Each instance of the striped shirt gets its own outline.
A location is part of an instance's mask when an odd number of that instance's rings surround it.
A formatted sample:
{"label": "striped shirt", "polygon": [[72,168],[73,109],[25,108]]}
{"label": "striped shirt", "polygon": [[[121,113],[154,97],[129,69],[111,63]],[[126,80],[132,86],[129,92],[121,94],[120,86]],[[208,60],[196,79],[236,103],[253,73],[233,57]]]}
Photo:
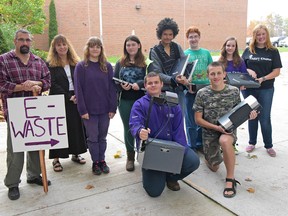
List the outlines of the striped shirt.
{"label": "striped shirt", "polygon": [[176,53],[176,52],[173,47],[171,42],[170,47],[170,56],[165,52],[164,47],[160,42],[159,45],[157,47],[160,51],[161,55],[160,59],[164,59],[164,61],[162,63],[164,67],[165,73],[171,75],[171,70],[179,56],[177,58]]}

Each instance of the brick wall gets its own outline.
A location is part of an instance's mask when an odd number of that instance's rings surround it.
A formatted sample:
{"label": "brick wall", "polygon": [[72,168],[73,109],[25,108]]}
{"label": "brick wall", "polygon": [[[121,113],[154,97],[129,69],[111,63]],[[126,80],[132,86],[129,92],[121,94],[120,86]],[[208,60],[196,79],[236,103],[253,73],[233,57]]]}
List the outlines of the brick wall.
{"label": "brick wall", "polygon": [[[102,0],[103,40],[107,56],[118,56],[122,54],[124,39],[134,31],[141,41],[143,46],[143,50],[148,55],[150,47],[158,43],[155,30],[158,22],[165,17],[172,17],[178,23],[180,30],[178,35],[175,40],[182,45],[185,50],[188,46],[185,36],[185,30],[191,25],[195,25],[199,27],[201,32],[201,46],[210,50],[219,50],[225,39],[229,36],[237,36],[240,48],[245,49],[245,43],[247,24],[247,0],[179,0]],[[99,19],[99,1],[95,0],[55,0],[58,29],[59,33],[66,35],[71,41],[79,56],[83,57],[83,48],[87,39],[91,36],[100,36]],[[44,35],[35,35],[35,47],[41,49],[48,50],[48,23]],[[48,17],[48,7],[51,0],[47,0],[45,8]],[[136,9],[137,4],[140,8]]]}

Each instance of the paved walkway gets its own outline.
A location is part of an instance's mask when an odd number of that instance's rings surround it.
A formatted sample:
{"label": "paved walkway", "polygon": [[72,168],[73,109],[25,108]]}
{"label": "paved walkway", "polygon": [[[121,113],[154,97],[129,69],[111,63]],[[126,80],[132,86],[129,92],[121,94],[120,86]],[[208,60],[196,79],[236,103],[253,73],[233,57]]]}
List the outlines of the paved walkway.
{"label": "paved walkway", "polygon": [[[288,150],[287,146],[288,142],[287,128],[288,122],[287,110],[288,104],[286,97],[288,83],[287,66],[284,61],[284,68],[281,75],[277,79],[272,112],[273,140],[274,147],[277,152],[277,157],[271,158],[264,149],[261,134],[258,138],[258,142],[255,152],[248,154],[244,150],[247,143],[247,122],[240,126],[238,132],[239,154],[236,158],[237,162],[236,169],[236,179],[242,183],[237,189],[237,196],[231,199],[224,198],[222,194],[224,187],[225,170],[223,163],[217,173],[212,173],[205,165],[201,156],[201,164],[198,170],[180,183],[181,189],[178,193],[165,189],[162,195],[158,198],[149,198],[142,188],[140,168],[137,163],[136,171],[131,173],[125,171],[126,154],[123,139],[122,124],[118,114],[111,122],[108,139],[107,162],[111,169],[111,173],[107,175],[95,176],[91,174],[91,161],[88,153],[82,155],[88,160],[84,166],[73,163],[70,159],[60,160],[65,170],[61,173],[53,173],[51,160],[46,159],[47,175],[52,182],[46,195],[41,187],[27,184],[24,170],[20,187],[21,198],[16,201],[10,201],[7,196],[7,189],[4,185],[3,181],[6,171],[6,146],[5,142],[6,132],[6,123],[0,123],[0,216],[21,215],[72,215],[113,215],[166,215],[185,215],[203,215],[207,216],[222,215],[264,216],[269,215],[281,216],[287,215],[288,189],[288,165],[287,158]],[[116,160],[113,155],[121,149],[123,157]],[[282,60],[287,59],[288,54],[282,54]],[[249,188],[255,189],[254,193],[247,192]],[[48,153],[46,150],[46,158]]]}

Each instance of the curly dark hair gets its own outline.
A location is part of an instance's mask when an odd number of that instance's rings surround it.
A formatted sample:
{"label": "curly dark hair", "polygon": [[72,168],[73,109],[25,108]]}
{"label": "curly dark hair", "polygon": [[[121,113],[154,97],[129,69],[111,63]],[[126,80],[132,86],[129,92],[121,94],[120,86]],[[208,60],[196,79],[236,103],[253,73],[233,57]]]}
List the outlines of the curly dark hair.
{"label": "curly dark hair", "polygon": [[159,22],[156,29],[156,31],[157,37],[160,41],[163,31],[169,29],[173,31],[173,37],[174,39],[177,35],[179,31],[179,28],[177,23],[171,18],[165,18]]}

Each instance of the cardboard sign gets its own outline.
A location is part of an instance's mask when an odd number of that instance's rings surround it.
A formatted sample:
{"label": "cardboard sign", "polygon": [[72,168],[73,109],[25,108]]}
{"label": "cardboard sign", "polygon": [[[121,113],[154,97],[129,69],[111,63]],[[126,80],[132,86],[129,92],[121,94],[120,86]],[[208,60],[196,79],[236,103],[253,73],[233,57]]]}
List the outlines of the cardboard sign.
{"label": "cardboard sign", "polygon": [[64,99],[64,95],[56,95],[52,96],[23,97],[19,98],[8,98],[7,103],[8,103],[10,135],[12,140],[13,152],[33,151],[38,150],[50,149],[67,148],[68,144],[66,120],[65,106]]}

